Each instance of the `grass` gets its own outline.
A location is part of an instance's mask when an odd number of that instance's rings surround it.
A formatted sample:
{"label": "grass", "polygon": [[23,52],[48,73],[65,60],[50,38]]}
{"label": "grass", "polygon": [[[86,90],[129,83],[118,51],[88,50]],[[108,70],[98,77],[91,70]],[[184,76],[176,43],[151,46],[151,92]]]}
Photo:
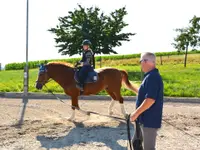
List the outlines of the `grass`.
{"label": "grass", "polygon": [[[184,55],[176,56],[162,56],[162,66],[161,63],[161,58],[157,56],[157,66],[162,76],[164,83],[164,96],[183,97],[200,97],[200,82],[199,78],[200,72],[200,54],[189,54],[188,57],[188,63],[185,69],[183,65]],[[141,72],[140,66],[138,62],[140,58],[129,58],[131,59],[111,60],[103,60],[102,67],[109,66],[117,68],[126,70],[128,72],[129,78],[133,83],[139,86],[141,82]],[[9,71],[0,71],[0,92],[23,92],[23,70],[18,70],[16,71],[13,70]],[[36,69],[31,69],[29,72],[30,76],[29,85],[29,92],[48,92],[44,87],[42,91],[38,91],[34,86],[35,82],[37,78],[38,70]],[[63,93],[63,89],[56,83],[53,81],[47,84],[48,88],[56,93]],[[129,90],[122,88],[121,92],[123,96],[131,96],[135,94]],[[100,95],[106,95],[105,90],[97,94]],[[97,69],[99,65],[99,62],[96,63]]]}

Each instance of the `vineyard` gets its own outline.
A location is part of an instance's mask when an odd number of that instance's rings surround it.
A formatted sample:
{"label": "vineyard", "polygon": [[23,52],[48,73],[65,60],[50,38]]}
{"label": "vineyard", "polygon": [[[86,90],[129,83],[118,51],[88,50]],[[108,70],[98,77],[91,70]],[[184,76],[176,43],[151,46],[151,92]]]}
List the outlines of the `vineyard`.
{"label": "vineyard", "polygon": [[[140,54],[130,54],[128,55],[118,55],[102,56],[96,56],[95,59],[97,63],[101,61],[114,60],[121,60],[128,59],[139,58],[140,56]],[[81,59],[79,58],[71,58],[67,59],[59,59],[47,60],[30,61],[29,64],[29,68],[32,69],[37,68],[40,63],[44,63],[46,61],[48,62],[53,61],[65,61],[73,64],[77,61]],[[19,70],[24,69],[25,63],[26,62],[21,62],[23,63],[12,63],[8,64],[5,66],[5,70]],[[159,53],[155,53],[157,57],[164,56],[171,56],[176,55],[180,56],[184,55],[184,52],[157,52]],[[189,54],[200,54],[200,51],[190,51]]]}
{"label": "vineyard", "polygon": [[[157,53],[157,68],[159,69],[164,81],[164,92],[165,96],[186,97],[200,97],[200,82],[199,78],[200,70],[200,55],[197,50],[197,52],[191,52],[188,56],[187,66],[185,69],[184,65],[184,55],[180,53],[179,55],[175,54],[174,52],[170,53]],[[129,76],[129,80],[133,83],[139,86],[141,82],[141,71],[139,63],[139,54],[135,54],[131,55],[106,56],[102,56],[102,60],[101,63],[102,67],[114,67],[119,69],[123,69],[127,71]],[[0,92],[23,92],[23,63],[19,64],[10,64],[6,65],[6,70],[0,72]],[[38,72],[38,64],[45,61],[36,61],[32,62],[29,62],[30,68],[34,68],[29,71],[30,76],[29,81],[29,92],[47,92],[47,89],[44,88],[42,91],[38,91],[35,87],[35,82],[37,78]],[[63,93],[62,88],[56,83],[53,81],[47,84],[48,88],[56,93]],[[124,88],[121,90],[123,96],[129,96],[134,95],[134,93]],[[61,61],[66,61],[72,63],[74,63],[81,58],[72,58],[74,59],[58,60]],[[96,57],[96,68],[99,68],[100,64],[100,57]],[[104,90],[98,94],[101,95],[108,95]],[[47,60],[48,62],[53,61],[59,61],[57,60]]]}

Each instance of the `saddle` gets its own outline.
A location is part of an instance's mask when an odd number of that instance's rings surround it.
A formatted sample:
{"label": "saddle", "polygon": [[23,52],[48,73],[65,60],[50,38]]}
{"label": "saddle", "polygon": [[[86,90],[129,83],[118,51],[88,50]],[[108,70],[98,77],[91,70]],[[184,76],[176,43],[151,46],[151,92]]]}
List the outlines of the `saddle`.
{"label": "saddle", "polygon": [[[92,70],[88,72],[88,75],[84,83],[93,83],[98,81],[99,77],[97,72],[93,69]],[[74,78],[77,83],[79,83],[79,72],[81,68],[82,67],[76,67],[75,70]]]}

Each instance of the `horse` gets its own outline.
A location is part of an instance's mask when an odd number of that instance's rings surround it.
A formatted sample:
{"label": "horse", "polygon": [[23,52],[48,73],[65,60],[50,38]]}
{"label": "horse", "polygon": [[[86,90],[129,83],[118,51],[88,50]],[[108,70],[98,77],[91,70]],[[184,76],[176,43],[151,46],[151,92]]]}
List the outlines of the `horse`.
{"label": "horse", "polygon": [[[123,103],[124,100],[120,93],[122,85],[123,82],[128,87],[125,87],[136,93],[138,92],[136,87],[130,83],[127,72],[124,70],[120,70],[115,68],[107,67],[103,67],[105,68],[94,69],[93,72],[94,76],[96,72],[96,80],[91,80],[85,83],[83,95],[87,95],[96,94],[103,90],[104,90],[110,95],[112,99],[110,104],[108,108],[108,113],[109,115],[113,115],[113,113],[112,109],[115,101],[119,101],[121,108],[121,112],[126,118],[127,114]],[[77,89],[76,72],[76,67],[73,67],[73,65],[69,63],[65,62],[50,62],[40,67],[38,75],[35,86],[38,90],[41,90],[45,84],[49,82],[50,79],[52,79],[60,85],[63,89],[65,94],[71,97],[71,105],[72,113],[68,120],[72,121],[75,117],[75,108],[78,108],[79,111],[86,112],[82,110],[81,110],[78,103],[78,96],[80,96],[80,91],[78,87]]]}

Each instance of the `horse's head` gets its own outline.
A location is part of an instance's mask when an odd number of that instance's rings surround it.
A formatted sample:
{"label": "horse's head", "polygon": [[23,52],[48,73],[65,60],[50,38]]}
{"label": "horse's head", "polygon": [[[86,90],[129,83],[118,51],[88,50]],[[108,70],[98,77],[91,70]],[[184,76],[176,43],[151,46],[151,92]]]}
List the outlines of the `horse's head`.
{"label": "horse's head", "polygon": [[39,67],[38,80],[37,78],[36,84],[36,88],[40,90],[41,90],[43,86],[47,83],[50,77],[49,77],[47,69],[47,66],[43,64],[42,63]]}

